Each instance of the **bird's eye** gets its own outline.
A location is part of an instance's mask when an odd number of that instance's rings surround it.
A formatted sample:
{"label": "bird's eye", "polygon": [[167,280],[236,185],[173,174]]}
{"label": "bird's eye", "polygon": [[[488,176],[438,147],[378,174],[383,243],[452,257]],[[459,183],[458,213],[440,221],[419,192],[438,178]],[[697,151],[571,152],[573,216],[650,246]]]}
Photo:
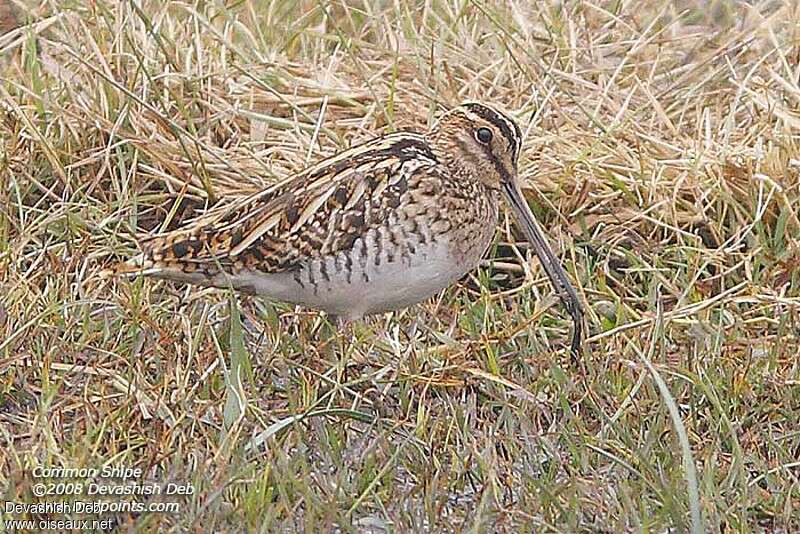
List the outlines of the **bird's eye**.
{"label": "bird's eye", "polygon": [[475,130],[475,136],[478,141],[483,144],[488,144],[492,141],[493,136],[492,132],[488,128],[482,127]]}

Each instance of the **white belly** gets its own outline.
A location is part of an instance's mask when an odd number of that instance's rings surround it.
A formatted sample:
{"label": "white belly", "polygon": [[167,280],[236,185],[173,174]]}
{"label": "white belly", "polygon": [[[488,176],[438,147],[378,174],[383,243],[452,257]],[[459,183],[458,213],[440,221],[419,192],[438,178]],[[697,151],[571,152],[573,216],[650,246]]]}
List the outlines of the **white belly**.
{"label": "white belly", "polygon": [[391,259],[385,252],[377,262],[374,254],[351,255],[359,258],[348,261],[346,253],[340,253],[338,257],[312,262],[299,271],[292,273],[267,274],[251,271],[236,274],[234,286],[247,289],[270,298],[308,306],[351,319],[401,308],[420,302],[442,290],[476,266],[485,251],[486,246],[481,246],[468,258],[455,261],[450,248],[443,240],[423,245],[416,244],[413,254],[395,255]]}

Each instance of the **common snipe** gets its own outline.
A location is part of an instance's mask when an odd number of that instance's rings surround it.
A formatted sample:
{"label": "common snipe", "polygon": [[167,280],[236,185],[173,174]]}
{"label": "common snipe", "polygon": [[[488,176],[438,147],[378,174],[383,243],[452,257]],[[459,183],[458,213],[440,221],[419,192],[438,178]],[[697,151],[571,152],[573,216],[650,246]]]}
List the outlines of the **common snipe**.
{"label": "common snipe", "polygon": [[485,104],[468,102],[447,112],[426,134],[404,132],[386,135],[335,155],[265,190],[212,210],[183,228],[153,238],[143,244],[143,253],[127,262],[123,270],[186,282],[219,287],[228,287],[318,309],[348,319],[402,308],[426,299],[475,268],[493,239],[498,217],[498,201],[501,196],[507,201],[573,320],[572,352],[577,354],[581,341],[582,309],[576,293],[537,224],[517,183],[517,165],[522,138],[518,125],[505,114]]}

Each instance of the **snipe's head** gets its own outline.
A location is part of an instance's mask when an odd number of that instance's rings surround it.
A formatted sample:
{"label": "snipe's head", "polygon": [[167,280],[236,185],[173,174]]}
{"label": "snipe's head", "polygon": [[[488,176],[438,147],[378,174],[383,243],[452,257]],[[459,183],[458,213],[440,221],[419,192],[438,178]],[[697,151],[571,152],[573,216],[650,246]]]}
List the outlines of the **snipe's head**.
{"label": "snipe's head", "polygon": [[520,128],[509,116],[488,105],[474,102],[467,102],[447,112],[433,127],[427,136],[437,155],[457,178],[467,180],[477,180],[492,191],[499,191],[513,212],[519,225],[541,262],[548,277],[564,303],[574,322],[574,326],[571,349],[575,356],[579,353],[582,334],[583,311],[578,296],[561,264],[551,250],[521,191],[517,176],[517,167],[522,138]]}
{"label": "snipe's head", "polygon": [[516,179],[518,159],[522,140],[522,135],[519,127],[514,120],[504,113],[491,106],[476,102],[466,102],[444,114],[430,130],[428,137],[438,156],[453,173],[463,179],[475,179],[490,189],[496,191],[502,190],[502,183],[511,183]]}

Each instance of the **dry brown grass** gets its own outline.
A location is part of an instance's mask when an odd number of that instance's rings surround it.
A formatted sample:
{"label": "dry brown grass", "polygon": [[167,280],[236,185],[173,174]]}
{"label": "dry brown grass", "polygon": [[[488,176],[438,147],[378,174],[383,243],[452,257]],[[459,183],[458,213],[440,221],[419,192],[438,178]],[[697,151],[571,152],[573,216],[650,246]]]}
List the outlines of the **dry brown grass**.
{"label": "dry brown grass", "polygon": [[[0,485],[7,499],[31,503],[34,466],[95,467],[106,463],[143,468],[146,482],[192,481],[197,491],[176,513],[115,514],[117,525],[138,530],[474,531],[800,531],[800,279],[800,7],[794,2],[486,2],[364,3],[244,0],[236,3],[89,2],[0,0],[0,199]],[[395,129],[422,128],[442,109],[467,98],[495,102],[516,114],[527,135],[521,167],[533,207],[588,303],[590,336],[584,361],[573,367],[562,347],[569,325],[535,261],[526,262],[508,220],[485,267],[426,305],[360,323],[353,339],[341,337],[317,314],[266,301],[148,280],[104,280],[101,269],[136,252],[136,234],[174,227],[206,205],[259,188],[349,144]]]}

